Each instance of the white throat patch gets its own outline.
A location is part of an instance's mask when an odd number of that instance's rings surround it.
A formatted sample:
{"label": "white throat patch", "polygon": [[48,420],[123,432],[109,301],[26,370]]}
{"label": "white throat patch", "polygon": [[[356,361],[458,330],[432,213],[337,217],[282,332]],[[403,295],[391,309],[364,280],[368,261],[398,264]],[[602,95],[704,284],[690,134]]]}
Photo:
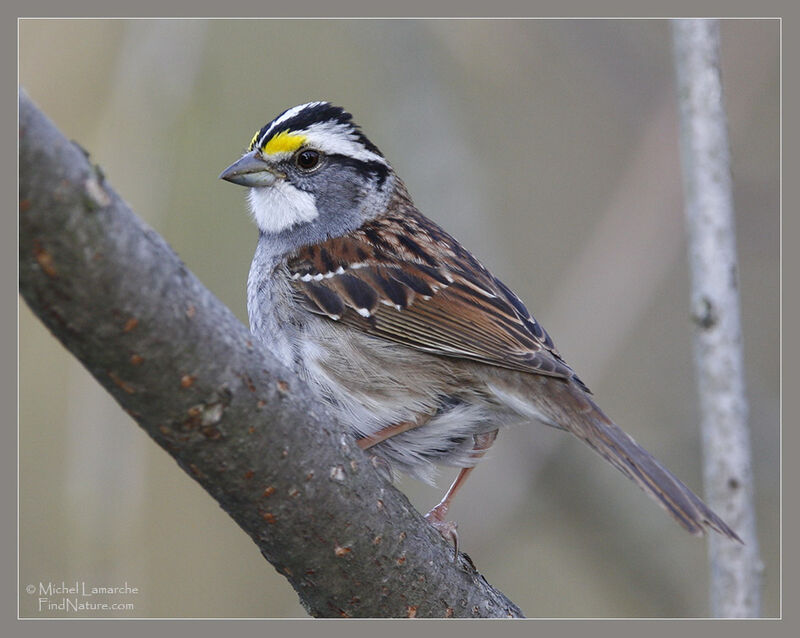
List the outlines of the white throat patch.
{"label": "white throat patch", "polygon": [[272,234],[285,230],[299,224],[312,221],[319,216],[316,204],[315,197],[311,194],[298,189],[284,180],[278,179],[275,184],[269,187],[250,188],[248,199],[252,216],[259,229],[265,233]]}

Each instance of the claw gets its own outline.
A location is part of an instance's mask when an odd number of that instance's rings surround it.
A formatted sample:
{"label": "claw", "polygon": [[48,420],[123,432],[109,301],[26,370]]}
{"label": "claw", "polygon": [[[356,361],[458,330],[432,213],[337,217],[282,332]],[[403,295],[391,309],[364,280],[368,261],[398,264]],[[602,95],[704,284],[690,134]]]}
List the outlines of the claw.
{"label": "claw", "polygon": [[370,461],[373,467],[390,483],[394,484],[394,477],[390,463],[385,459],[374,454],[370,456]]}
{"label": "claw", "polygon": [[446,504],[443,508],[441,504],[434,508],[425,515],[426,520],[432,525],[447,542],[452,542],[454,549],[454,561],[457,560],[459,553],[459,542],[457,530],[458,524],[457,522],[445,520],[445,516],[447,509]]}

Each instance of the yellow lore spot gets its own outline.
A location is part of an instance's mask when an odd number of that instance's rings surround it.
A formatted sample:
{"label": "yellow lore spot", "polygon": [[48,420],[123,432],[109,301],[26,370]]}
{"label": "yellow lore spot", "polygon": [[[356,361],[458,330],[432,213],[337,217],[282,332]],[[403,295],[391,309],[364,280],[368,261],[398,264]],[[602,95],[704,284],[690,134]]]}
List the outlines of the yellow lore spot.
{"label": "yellow lore spot", "polygon": [[305,144],[306,140],[306,136],[292,133],[288,131],[282,131],[273,137],[262,147],[261,151],[266,155],[272,155],[282,153],[290,153],[295,151]]}

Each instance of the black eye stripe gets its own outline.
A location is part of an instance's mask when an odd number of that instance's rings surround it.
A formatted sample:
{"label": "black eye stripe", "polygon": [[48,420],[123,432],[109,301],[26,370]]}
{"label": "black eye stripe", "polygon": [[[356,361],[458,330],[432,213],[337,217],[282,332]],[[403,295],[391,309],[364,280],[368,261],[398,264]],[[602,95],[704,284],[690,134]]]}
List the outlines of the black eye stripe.
{"label": "black eye stripe", "polygon": [[352,167],[358,172],[368,178],[373,175],[377,177],[377,184],[378,188],[382,187],[389,171],[388,167],[380,161],[374,161],[360,160],[341,154],[331,154],[326,156],[340,165]]}

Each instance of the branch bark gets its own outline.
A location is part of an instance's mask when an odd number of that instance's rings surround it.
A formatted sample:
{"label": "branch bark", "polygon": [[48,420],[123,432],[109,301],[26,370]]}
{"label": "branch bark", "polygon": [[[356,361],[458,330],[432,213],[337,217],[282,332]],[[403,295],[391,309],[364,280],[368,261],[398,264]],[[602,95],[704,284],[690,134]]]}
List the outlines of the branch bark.
{"label": "branch bark", "polygon": [[745,393],[734,221],[728,138],[719,63],[719,22],[715,20],[674,20],[673,30],[680,122],[680,136],[691,276],[695,361],[700,399],[704,462],[704,485],[708,504],[734,528],[744,541],[744,546],[713,534],[709,536],[711,573],[710,588],[712,615],[719,617],[755,617],[760,615],[762,565],[759,556],[753,499],[753,478]]}
{"label": "branch bark", "polygon": [[463,554],[454,562],[452,550],[399,492],[386,482],[346,432],[315,399],[303,383],[268,354],[255,347],[248,330],[189,271],[161,237],[130,211],[79,147],[65,138],[22,91],[19,100],[19,264],[20,292],[31,309],[153,439],[176,459],[250,536],[270,563],[290,581],[310,615],[366,617],[520,617],[518,607],[485,581]]}

